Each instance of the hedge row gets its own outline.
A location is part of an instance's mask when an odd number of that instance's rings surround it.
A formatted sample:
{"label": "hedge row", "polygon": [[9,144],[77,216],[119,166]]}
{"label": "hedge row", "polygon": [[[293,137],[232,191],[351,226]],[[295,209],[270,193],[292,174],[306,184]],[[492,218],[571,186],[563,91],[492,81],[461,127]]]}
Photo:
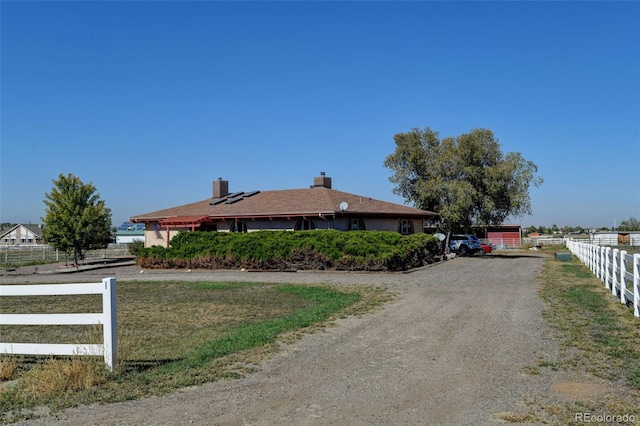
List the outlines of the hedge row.
{"label": "hedge row", "polygon": [[204,232],[182,232],[173,238],[169,249],[158,246],[141,249],[138,253],[138,264],[144,268],[234,269],[242,268],[256,270],[323,270],[327,269],[360,271],[369,270],[397,271],[410,269],[434,262],[440,255],[438,240],[428,234],[417,234],[404,236],[394,232],[314,230],[310,231],[263,231],[248,233]]}

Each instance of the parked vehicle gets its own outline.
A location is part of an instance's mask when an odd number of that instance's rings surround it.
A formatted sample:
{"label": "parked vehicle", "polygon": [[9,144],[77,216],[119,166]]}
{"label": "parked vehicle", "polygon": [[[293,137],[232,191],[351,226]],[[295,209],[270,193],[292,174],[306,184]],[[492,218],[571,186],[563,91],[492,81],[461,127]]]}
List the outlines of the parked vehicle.
{"label": "parked vehicle", "polygon": [[449,247],[452,252],[456,253],[461,256],[471,255],[482,251],[481,243],[478,238],[473,235],[464,234],[466,235],[451,235],[449,243]]}
{"label": "parked vehicle", "polygon": [[491,244],[487,244],[481,243],[481,250],[482,254],[492,253],[493,246]]}

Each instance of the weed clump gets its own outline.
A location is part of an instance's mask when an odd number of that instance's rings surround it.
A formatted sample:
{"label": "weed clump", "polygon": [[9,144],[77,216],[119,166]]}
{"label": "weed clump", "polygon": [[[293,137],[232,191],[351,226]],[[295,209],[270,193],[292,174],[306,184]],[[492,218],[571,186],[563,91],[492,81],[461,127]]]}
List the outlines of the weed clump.
{"label": "weed clump", "polygon": [[83,391],[91,388],[105,381],[108,373],[104,367],[102,360],[91,357],[81,357],[77,356],[67,360],[50,358],[43,363],[27,371],[20,381],[20,385],[26,393],[42,397],[56,397],[71,392]]}
{"label": "weed clump", "polygon": [[4,354],[0,356],[0,381],[7,381],[13,379],[22,362],[17,356],[10,354]]}

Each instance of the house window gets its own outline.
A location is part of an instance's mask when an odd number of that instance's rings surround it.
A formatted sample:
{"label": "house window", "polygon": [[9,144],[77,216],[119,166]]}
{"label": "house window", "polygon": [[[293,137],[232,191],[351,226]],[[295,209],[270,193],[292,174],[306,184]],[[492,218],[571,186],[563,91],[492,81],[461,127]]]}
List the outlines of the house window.
{"label": "house window", "polygon": [[297,230],[312,230],[316,229],[316,225],[314,221],[313,220],[301,219],[302,220],[298,220],[296,224],[294,229]]}
{"label": "house window", "polygon": [[401,219],[399,223],[398,232],[402,234],[403,235],[407,235],[412,234],[414,233],[412,221],[407,219]]}
{"label": "house window", "polygon": [[239,232],[246,233],[247,231],[247,226],[245,222],[237,221],[236,221],[231,224],[230,228],[230,232]]}
{"label": "house window", "polygon": [[347,230],[351,231],[352,230],[365,230],[365,228],[363,220],[358,218],[354,218],[349,220]]}

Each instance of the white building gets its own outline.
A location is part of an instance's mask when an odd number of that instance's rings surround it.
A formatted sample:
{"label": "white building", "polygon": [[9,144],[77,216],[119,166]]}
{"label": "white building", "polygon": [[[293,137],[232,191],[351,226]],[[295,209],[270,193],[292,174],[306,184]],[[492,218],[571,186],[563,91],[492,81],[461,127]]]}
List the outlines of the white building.
{"label": "white building", "polygon": [[603,246],[640,246],[640,231],[600,231],[589,234],[589,241],[591,244],[595,244]]}

